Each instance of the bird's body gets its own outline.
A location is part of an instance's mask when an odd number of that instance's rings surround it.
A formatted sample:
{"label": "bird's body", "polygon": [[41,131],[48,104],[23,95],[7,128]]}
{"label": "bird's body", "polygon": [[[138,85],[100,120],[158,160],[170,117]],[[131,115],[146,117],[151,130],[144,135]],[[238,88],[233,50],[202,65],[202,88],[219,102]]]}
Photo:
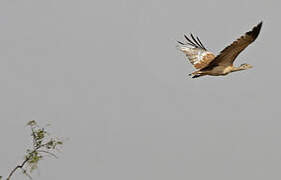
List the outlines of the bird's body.
{"label": "bird's body", "polygon": [[245,34],[235,41],[230,45],[220,52],[220,53],[217,57],[211,52],[208,51],[201,42],[199,38],[195,39],[193,35],[191,34],[192,41],[186,35],[185,37],[187,41],[186,44],[178,41],[181,45],[177,47],[183,52],[184,52],[191,63],[198,70],[190,74],[195,78],[202,76],[208,75],[215,76],[221,76],[226,75],[232,72],[245,70],[253,67],[248,64],[242,64],[238,67],[233,66],[234,61],[239,54],[241,52],[250,44],[256,39],[259,34],[260,30],[262,26],[262,21],[250,31]]}
{"label": "bird's body", "polygon": [[248,64],[242,64],[241,66],[237,67],[236,67],[232,65],[225,66],[221,65],[215,66],[209,69],[205,69],[196,71],[190,74],[195,76],[197,76],[193,78],[195,78],[201,76],[207,75],[216,76],[223,76],[228,74],[232,72],[244,70],[251,68],[252,68],[252,66]]}

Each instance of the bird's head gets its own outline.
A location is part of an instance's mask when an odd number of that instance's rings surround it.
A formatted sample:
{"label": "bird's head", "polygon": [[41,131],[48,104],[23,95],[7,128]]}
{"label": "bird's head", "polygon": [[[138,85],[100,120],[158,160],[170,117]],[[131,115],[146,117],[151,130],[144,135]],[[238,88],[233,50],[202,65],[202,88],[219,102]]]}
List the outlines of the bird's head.
{"label": "bird's head", "polygon": [[253,66],[249,64],[243,63],[245,64],[241,64],[240,67],[242,69],[246,69],[244,70],[252,68]]}

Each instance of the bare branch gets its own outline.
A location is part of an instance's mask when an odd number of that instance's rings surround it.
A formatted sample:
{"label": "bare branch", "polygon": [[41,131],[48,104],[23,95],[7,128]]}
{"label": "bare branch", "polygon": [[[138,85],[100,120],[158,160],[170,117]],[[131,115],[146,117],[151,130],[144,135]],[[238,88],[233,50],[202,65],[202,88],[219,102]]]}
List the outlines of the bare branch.
{"label": "bare branch", "polygon": [[24,166],[29,160],[27,157],[22,163],[22,164],[17,166],[12,170],[7,179],[8,180],[10,180],[11,176],[14,174],[17,169],[22,169]]}

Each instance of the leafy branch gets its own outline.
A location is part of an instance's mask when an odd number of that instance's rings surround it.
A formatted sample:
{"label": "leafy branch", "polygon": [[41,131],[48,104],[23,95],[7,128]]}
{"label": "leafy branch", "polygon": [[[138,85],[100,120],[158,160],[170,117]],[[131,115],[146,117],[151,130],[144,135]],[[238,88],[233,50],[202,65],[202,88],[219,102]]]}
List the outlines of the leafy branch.
{"label": "leafy branch", "polygon": [[[32,148],[26,150],[26,153],[24,159],[22,163],[18,165],[11,171],[6,180],[10,180],[14,173],[18,170],[22,170],[22,173],[26,175],[29,179],[33,179],[32,178],[30,174],[33,171],[38,168],[38,164],[40,160],[42,160],[45,155],[49,155],[55,158],[57,158],[56,152],[59,150],[59,146],[63,146],[63,142],[58,138],[50,137],[49,133],[44,129],[46,128],[40,128],[35,120],[32,120],[27,123],[27,126],[29,126],[31,130],[32,144]],[[1,180],[2,176],[0,176],[0,180]]]}

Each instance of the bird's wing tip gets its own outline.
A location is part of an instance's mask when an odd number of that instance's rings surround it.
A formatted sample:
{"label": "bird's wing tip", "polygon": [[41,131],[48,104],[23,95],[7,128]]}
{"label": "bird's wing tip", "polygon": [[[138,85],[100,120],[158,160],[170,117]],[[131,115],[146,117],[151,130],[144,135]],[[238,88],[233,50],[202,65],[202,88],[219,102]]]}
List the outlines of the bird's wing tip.
{"label": "bird's wing tip", "polygon": [[263,21],[260,21],[260,23],[256,26],[260,29],[262,27]]}

